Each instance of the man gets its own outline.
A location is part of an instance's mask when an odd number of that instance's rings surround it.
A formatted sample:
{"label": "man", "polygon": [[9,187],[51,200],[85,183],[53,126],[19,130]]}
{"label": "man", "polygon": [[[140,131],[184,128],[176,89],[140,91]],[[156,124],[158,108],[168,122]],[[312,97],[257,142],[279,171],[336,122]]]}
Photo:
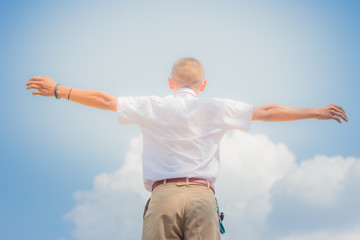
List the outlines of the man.
{"label": "man", "polygon": [[117,112],[117,116],[120,124],[137,124],[141,127],[143,134],[143,155],[142,159],[145,188],[153,192],[144,211],[143,239],[149,240],[174,239],[190,240],[195,239],[220,239],[220,233],[214,185],[219,169],[219,142],[226,131],[232,129],[240,129],[248,132],[251,121],[268,121],[272,122],[297,120],[313,118],[321,120],[333,119],[341,123],[340,119],[348,121],[346,114],[342,108],[333,104],[320,108],[298,108],[276,105],[253,106],[237,101],[213,98],[207,99],[198,97],[200,91],[204,91],[207,82],[204,78],[203,66],[195,58],[182,58],[175,62],[172,71],[171,76],[168,80],[170,89],[174,90],[174,95],[162,98],[154,96],[144,97],[116,97],[100,91],[90,90],[74,89],[57,84],[49,77],[33,77],[26,83],[27,89],[37,89],[32,95],[51,96],[67,99],[88,106]]}

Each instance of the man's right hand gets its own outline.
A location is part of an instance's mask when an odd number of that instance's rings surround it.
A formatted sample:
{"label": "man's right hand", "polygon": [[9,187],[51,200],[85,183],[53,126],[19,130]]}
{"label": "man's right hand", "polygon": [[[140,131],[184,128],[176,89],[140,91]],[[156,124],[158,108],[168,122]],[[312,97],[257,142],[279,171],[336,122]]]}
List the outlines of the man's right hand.
{"label": "man's right hand", "polygon": [[49,97],[54,96],[54,89],[56,85],[56,82],[51,78],[44,76],[40,77],[33,77],[24,85],[27,86],[26,90],[34,89],[37,90],[32,93],[33,95],[37,95]]}
{"label": "man's right hand", "polygon": [[[117,97],[116,97],[104,92],[96,90],[75,89],[71,89],[65,86],[59,85],[57,91],[57,96],[61,98],[67,99],[71,101],[95,108],[106,110],[117,111]],[[54,91],[56,83],[53,79],[45,76],[40,77],[34,77],[29,80],[25,85],[27,86],[26,90],[33,89],[37,90],[32,93],[33,95],[37,95],[51,97],[55,95]]]}

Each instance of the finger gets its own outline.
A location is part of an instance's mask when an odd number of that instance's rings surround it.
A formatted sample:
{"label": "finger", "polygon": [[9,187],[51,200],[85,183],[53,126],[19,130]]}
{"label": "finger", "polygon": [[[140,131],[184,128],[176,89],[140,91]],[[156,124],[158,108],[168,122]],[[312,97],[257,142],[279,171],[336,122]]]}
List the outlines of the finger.
{"label": "finger", "polygon": [[337,122],[341,124],[341,122],[339,118],[334,116],[331,118],[337,121]]}
{"label": "finger", "polygon": [[340,106],[335,105],[336,109],[336,111],[340,111],[341,112],[345,115],[345,110]]}
{"label": "finger", "polygon": [[41,89],[34,87],[27,87],[26,90],[34,89],[39,90]]}
{"label": "finger", "polygon": [[341,106],[335,105],[337,108],[341,110],[345,113],[345,111]]}
{"label": "finger", "polygon": [[30,82],[37,82],[45,80],[42,78],[44,77],[38,77],[40,76],[36,77],[32,77],[29,81]]}
{"label": "finger", "polygon": [[38,88],[42,87],[42,84],[38,83],[32,83],[27,85],[30,87],[40,87]]}
{"label": "finger", "polygon": [[31,94],[36,95],[41,95],[41,92],[39,91],[35,91]]}
{"label": "finger", "polygon": [[39,81],[35,81],[29,80],[25,85],[25,86],[29,86],[30,84],[39,83]]}
{"label": "finger", "polygon": [[345,113],[344,115],[343,112],[340,116],[344,121],[348,122],[348,119]]}
{"label": "finger", "polygon": [[30,85],[26,85],[28,86],[27,89],[40,89],[41,87],[41,85],[35,84],[28,84]]}
{"label": "finger", "polygon": [[345,113],[339,110],[337,112],[336,110],[336,114],[339,118],[340,116],[344,121],[348,122],[348,119]]}
{"label": "finger", "polygon": [[344,109],[340,106],[335,105],[337,109],[337,112],[340,112],[343,117],[342,118],[347,122],[348,122],[348,118]]}
{"label": "finger", "polygon": [[343,116],[339,114],[340,115],[336,115],[342,119],[342,120],[347,122],[347,119]]}

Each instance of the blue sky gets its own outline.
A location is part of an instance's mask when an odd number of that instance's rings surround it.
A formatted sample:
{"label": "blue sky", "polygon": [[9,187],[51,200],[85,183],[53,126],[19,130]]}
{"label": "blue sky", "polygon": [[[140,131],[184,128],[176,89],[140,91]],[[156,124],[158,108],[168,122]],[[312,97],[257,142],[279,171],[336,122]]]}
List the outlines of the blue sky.
{"label": "blue sky", "polygon": [[[306,169],[320,169],[328,163],[315,156],[324,156],[342,171],[322,171],[330,180],[342,172],[351,179],[360,177],[355,170],[360,157],[359,137],[360,73],[360,18],[360,4],[355,1],[277,1],[272,3],[257,1],[58,1],[1,1],[0,6],[0,80],[1,135],[1,158],[0,239],[84,239],[73,209],[81,205],[73,196],[86,190],[95,195],[97,176],[112,176],[111,172],[125,166],[126,153],[134,151],[129,139],[139,136],[140,130],[135,126],[120,126],[116,121],[116,114],[86,107],[63,100],[33,96],[23,86],[32,76],[45,75],[64,85],[76,88],[97,89],[119,96],[142,95],[171,95],[167,82],[173,62],[183,56],[193,56],[203,63],[208,86],[201,96],[230,98],[257,105],[272,103],[301,107],[319,107],[332,103],[344,106],[350,121],[340,125],[333,121],[310,120],[285,123],[253,123],[248,138],[259,137],[263,144],[282,156],[294,156],[291,162],[286,162],[289,170],[273,171],[282,177],[254,195],[248,194],[250,200],[266,192],[266,206],[270,204],[274,210],[263,214],[275,224],[251,225],[252,221],[245,217],[243,229],[273,229],[267,232],[276,239],[298,239],[299,234],[308,239],[324,236],[336,225],[341,237],[346,228],[335,223],[306,226],[307,217],[298,215],[298,223],[292,224],[287,218],[288,206],[313,212],[316,219],[324,219],[330,212],[313,203],[311,197],[304,199],[286,191],[287,185],[281,181],[287,179],[303,190],[306,181],[299,182],[287,174],[292,171],[295,177]],[[359,198],[358,188],[346,183],[348,177],[340,178],[337,201],[331,200],[332,186],[320,199],[335,208],[333,215],[347,212],[347,226],[360,225],[351,209],[341,209],[339,204]],[[113,199],[125,199],[123,205],[141,193],[124,192]],[[240,143],[245,136],[230,135]],[[249,239],[261,239],[261,235],[250,235]],[[140,217],[142,209],[133,207],[136,212]],[[82,204],[92,200],[85,197]],[[235,238],[243,235],[230,234]],[[359,206],[352,202],[353,209]],[[143,198],[138,204],[146,203]]]}

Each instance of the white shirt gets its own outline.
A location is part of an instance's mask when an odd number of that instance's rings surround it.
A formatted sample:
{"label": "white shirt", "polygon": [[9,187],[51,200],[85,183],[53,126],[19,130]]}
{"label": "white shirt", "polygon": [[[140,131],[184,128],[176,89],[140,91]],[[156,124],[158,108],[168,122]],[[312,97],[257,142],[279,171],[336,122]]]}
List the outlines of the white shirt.
{"label": "white shirt", "polygon": [[183,88],[178,90],[175,94],[162,98],[156,96],[136,97],[118,97],[117,117],[120,124],[137,124],[141,127],[143,135],[143,149],[142,160],[144,184],[146,189],[150,191],[154,182],[158,180],[181,177],[200,177],[208,180],[213,183],[216,179],[218,175],[220,162],[219,155],[219,143],[225,132],[231,129],[240,129],[248,132],[251,122],[253,106],[248,104],[237,101],[227,99],[211,98],[198,98],[192,89],[187,88]]}

